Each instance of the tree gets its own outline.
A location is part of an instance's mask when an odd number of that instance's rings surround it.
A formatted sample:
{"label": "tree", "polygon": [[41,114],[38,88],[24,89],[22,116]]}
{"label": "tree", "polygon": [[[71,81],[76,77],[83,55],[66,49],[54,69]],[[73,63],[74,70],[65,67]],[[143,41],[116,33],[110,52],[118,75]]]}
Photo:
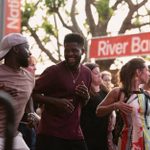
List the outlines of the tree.
{"label": "tree", "polygon": [[[59,62],[62,58],[62,54],[61,50],[62,42],[60,41],[61,33],[60,35],[59,25],[63,26],[67,30],[65,31],[76,32],[81,34],[86,38],[86,43],[85,47],[88,48],[88,40],[92,37],[110,35],[112,34],[108,30],[110,22],[120,9],[126,9],[126,13],[123,17],[123,20],[117,32],[118,34],[122,34],[130,31],[131,30],[136,29],[138,33],[145,30],[143,29],[150,25],[150,12],[148,0],[116,0],[113,4],[111,0],[82,0],[83,5],[82,10],[85,15],[82,19],[82,23],[78,18],[79,15],[81,15],[77,6],[78,6],[79,0],[38,0],[35,2],[25,0],[23,4],[22,14],[23,18],[22,23],[22,27],[23,31],[30,33],[35,40],[42,52],[43,52],[48,56],[51,61],[55,63]],[[41,23],[37,23],[34,27],[30,25],[30,20],[34,17],[37,12],[42,10],[44,12]],[[114,59],[104,61],[100,61],[101,66],[105,68],[109,68],[112,63],[113,63]],[[54,39],[57,44],[57,46],[53,51],[46,47],[48,43],[53,41]],[[42,28],[43,34],[44,32],[44,37],[40,36],[39,32]],[[84,61],[87,61],[87,56],[86,54]],[[71,2],[69,7],[68,2]],[[50,18],[53,19],[53,21],[50,21]],[[145,22],[144,18],[147,18]],[[55,57],[54,55],[55,52]]]}

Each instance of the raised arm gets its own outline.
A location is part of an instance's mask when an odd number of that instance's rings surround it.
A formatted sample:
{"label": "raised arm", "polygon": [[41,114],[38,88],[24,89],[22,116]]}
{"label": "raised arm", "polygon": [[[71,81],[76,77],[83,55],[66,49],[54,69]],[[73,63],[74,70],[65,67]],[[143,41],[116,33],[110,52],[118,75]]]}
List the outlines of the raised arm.
{"label": "raised arm", "polygon": [[45,96],[41,94],[36,93],[32,93],[34,94],[32,95],[34,100],[40,103],[47,105],[49,105],[49,107],[51,107],[55,108],[55,111],[59,113],[63,111],[70,113],[72,113],[73,109],[74,111],[73,99],[61,98],[52,97],[48,96]]}

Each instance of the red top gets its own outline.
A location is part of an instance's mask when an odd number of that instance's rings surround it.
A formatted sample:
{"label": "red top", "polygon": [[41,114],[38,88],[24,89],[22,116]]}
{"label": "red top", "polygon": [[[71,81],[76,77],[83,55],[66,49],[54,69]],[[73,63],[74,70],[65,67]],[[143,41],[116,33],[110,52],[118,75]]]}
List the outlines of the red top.
{"label": "red top", "polygon": [[91,80],[91,73],[89,69],[82,65],[80,67],[79,75],[77,78],[76,83],[73,83],[73,77],[71,73],[67,67],[65,63],[65,61],[62,62],[56,65],[54,65],[48,68],[44,71],[40,77],[36,82],[36,85],[34,91],[36,93],[43,93],[44,95],[59,98],[66,98],[73,99],[73,102],[75,106],[75,110],[70,114],[71,113],[55,113],[55,108],[51,106],[45,106],[42,115],[38,130],[38,134],[43,134],[58,137],[65,139],[75,139],[73,140],[79,139],[83,139],[83,135],[80,126],[80,121],[81,105],[79,99],[80,98],[75,95],[75,87],[83,81],[85,85],[89,88],[90,88]]}

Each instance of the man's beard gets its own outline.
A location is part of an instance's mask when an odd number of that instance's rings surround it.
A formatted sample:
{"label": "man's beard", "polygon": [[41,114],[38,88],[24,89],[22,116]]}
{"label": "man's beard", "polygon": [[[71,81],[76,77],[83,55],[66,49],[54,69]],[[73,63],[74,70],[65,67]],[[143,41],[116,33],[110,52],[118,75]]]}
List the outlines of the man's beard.
{"label": "man's beard", "polygon": [[79,63],[80,65],[81,57],[78,57],[76,60],[76,62],[72,64],[71,62],[70,64],[66,58],[67,65],[68,65],[70,69],[74,69],[74,68],[78,67]]}
{"label": "man's beard", "polygon": [[29,64],[28,59],[23,58],[25,59],[21,59],[20,58],[19,63],[21,67],[25,67],[25,68],[29,66]]}

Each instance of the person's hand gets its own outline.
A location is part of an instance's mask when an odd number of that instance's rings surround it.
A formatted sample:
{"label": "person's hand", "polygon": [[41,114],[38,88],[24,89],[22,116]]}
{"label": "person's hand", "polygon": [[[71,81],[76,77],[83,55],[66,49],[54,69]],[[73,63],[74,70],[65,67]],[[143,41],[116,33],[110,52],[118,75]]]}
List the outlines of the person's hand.
{"label": "person's hand", "polygon": [[73,104],[73,99],[69,99],[64,98],[56,100],[55,105],[59,110],[64,112],[71,113],[74,111],[75,107]]}
{"label": "person's hand", "polygon": [[5,86],[3,83],[0,83],[0,90],[2,90],[8,93],[12,96],[14,97],[17,96],[18,92],[16,89]]}
{"label": "person's hand", "polygon": [[114,104],[117,106],[114,106],[122,112],[122,113],[127,114],[131,113],[132,111],[132,106],[131,106],[128,104],[122,101],[119,101]]}
{"label": "person's hand", "polygon": [[28,113],[27,119],[28,123],[28,127],[32,128],[36,128],[41,118],[40,119],[40,115],[39,117],[35,112],[31,113]]}
{"label": "person's hand", "polygon": [[77,85],[75,89],[75,91],[76,95],[80,96],[82,99],[87,100],[88,100],[90,96],[89,95],[88,89],[82,80],[81,84]]}

